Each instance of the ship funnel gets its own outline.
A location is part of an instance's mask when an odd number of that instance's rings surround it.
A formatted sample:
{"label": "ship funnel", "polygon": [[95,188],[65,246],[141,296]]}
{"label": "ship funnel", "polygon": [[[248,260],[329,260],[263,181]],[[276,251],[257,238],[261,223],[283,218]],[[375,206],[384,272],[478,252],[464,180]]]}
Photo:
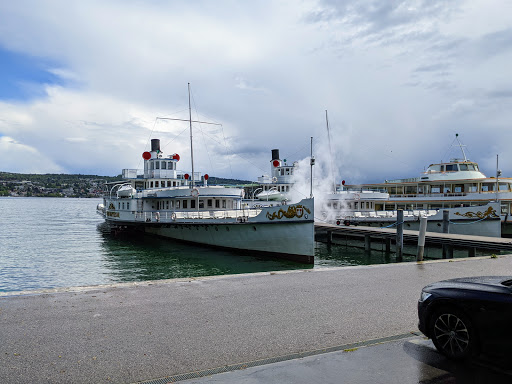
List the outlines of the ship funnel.
{"label": "ship funnel", "polygon": [[279,160],[279,149],[272,149],[272,160]]}
{"label": "ship funnel", "polygon": [[160,140],[158,139],[151,139],[151,151],[154,152],[160,152]]}

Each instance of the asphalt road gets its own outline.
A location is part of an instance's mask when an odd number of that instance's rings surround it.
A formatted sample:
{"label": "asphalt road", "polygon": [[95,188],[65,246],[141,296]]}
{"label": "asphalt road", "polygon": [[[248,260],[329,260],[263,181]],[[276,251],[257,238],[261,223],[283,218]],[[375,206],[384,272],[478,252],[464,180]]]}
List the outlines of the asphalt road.
{"label": "asphalt road", "polygon": [[498,259],[482,258],[425,263],[418,265],[414,263],[227,276],[69,289],[0,297],[0,382],[5,383],[109,383],[130,383],[239,363],[315,350],[417,331],[416,304],[421,288],[430,282],[455,277],[481,275],[512,275],[512,257],[501,255]]}

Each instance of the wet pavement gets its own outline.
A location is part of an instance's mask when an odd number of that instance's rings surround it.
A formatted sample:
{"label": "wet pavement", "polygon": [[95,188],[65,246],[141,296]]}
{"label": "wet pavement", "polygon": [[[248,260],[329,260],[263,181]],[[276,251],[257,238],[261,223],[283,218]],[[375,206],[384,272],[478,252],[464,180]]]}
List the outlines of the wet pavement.
{"label": "wet pavement", "polygon": [[501,367],[479,360],[467,362],[452,362],[437,352],[431,341],[421,337],[410,337],[404,339],[344,350],[298,359],[239,370],[180,382],[190,384],[222,383],[227,384],[306,384],[315,383],[332,384],[347,383],[372,384],[376,383],[385,384],[413,383],[432,384],[473,384],[482,383],[503,384],[512,382],[512,373]]}
{"label": "wet pavement", "polygon": [[[0,383],[128,383],[143,382],[163,384],[175,379],[202,382],[226,382],[261,383],[366,383],[495,383],[503,379],[503,374],[478,363],[459,365],[445,360],[430,347],[414,340],[423,340],[418,336],[410,337],[411,332],[417,332],[417,302],[422,287],[432,282],[455,277],[485,275],[512,275],[512,256],[448,261],[264,273],[60,289],[0,296]],[[232,367],[235,371],[219,374],[218,367]],[[194,372],[212,376],[199,378]]]}

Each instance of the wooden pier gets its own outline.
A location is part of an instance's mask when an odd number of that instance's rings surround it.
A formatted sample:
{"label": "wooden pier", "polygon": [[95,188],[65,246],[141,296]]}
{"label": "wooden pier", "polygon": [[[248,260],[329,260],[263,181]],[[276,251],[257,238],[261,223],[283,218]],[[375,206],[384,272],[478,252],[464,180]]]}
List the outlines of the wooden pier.
{"label": "wooden pier", "polygon": [[[347,238],[360,240],[364,242],[366,250],[371,250],[371,240],[384,240],[386,245],[386,251],[391,251],[391,243],[396,241],[396,229],[386,228],[376,228],[361,226],[350,226],[326,224],[315,222],[315,238],[319,241],[325,241],[329,243],[336,239]],[[450,254],[454,248],[463,249],[467,249],[470,256],[475,256],[477,249],[484,250],[507,251],[512,251],[512,238],[487,237],[444,233],[426,232],[425,241],[425,246],[442,246],[447,247]],[[417,244],[419,231],[407,230],[403,230],[403,242],[410,244]]]}

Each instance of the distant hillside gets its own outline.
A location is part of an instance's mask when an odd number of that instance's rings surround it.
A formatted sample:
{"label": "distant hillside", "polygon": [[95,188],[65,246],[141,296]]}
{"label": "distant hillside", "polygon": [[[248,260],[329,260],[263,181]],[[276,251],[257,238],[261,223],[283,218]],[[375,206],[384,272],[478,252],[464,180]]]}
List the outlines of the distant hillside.
{"label": "distant hillside", "polygon": [[41,197],[101,197],[103,185],[107,182],[121,180],[120,176],[113,177],[93,175],[67,174],[25,174],[6,172],[0,172],[0,196]]}
{"label": "distant hillside", "polygon": [[252,181],[233,179],[223,178],[213,177],[209,177],[208,182],[208,184],[213,185],[242,185],[253,184],[256,183]]}
{"label": "distant hillside", "polygon": [[112,181],[121,180],[121,175],[113,177],[109,176],[87,175],[75,174],[24,174],[20,173],[0,172],[0,181],[28,181],[40,183],[71,183],[75,182],[79,180],[101,180],[109,182]]}
{"label": "distant hillside", "polygon": [[[107,176],[90,175],[72,174],[27,174],[4,172],[0,172],[0,196],[14,196],[29,197],[33,196],[42,197],[98,197],[102,196],[103,185],[108,182],[118,181],[122,180],[121,174],[115,177]],[[235,185],[240,186],[254,183],[250,181],[214,177],[210,177],[208,181],[209,185]]]}

